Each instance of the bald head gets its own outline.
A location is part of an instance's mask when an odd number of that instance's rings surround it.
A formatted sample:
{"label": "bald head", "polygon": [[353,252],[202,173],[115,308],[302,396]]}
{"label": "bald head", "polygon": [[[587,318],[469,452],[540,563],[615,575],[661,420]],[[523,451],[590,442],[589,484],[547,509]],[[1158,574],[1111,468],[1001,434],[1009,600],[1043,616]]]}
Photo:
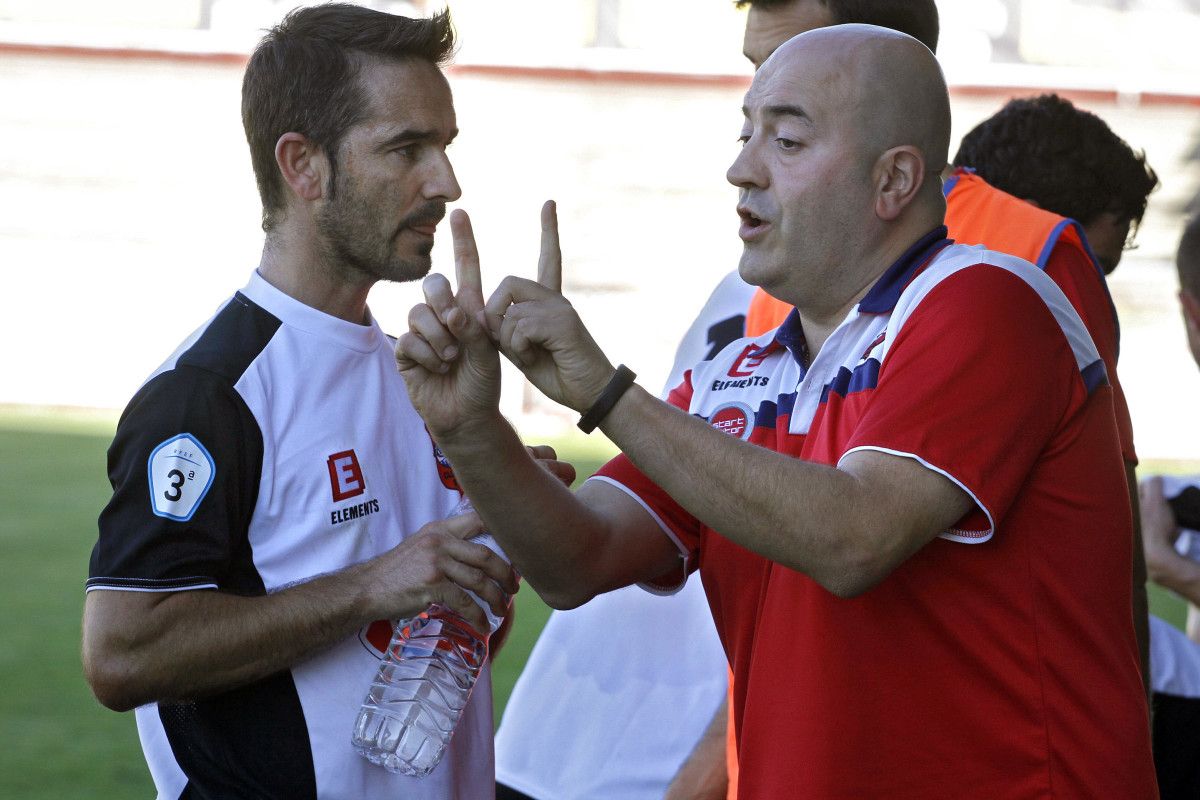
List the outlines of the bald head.
{"label": "bald head", "polygon": [[[947,165],[950,131],[950,105],[944,77],[933,53],[916,39],[893,30],[871,25],[850,24],[820,28],[798,35],[779,47],[759,70],[765,82],[771,78],[800,81],[815,88],[831,114],[846,132],[856,137],[868,156],[879,155],[892,148],[908,146],[920,153],[926,174],[937,174]],[[927,184],[941,189],[938,180],[927,180]]]}
{"label": "bald head", "polygon": [[949,106],[945,83],[931,51],[915,39],[889,29],[865,25],[840,25],[808,31],[785,42],[760,67],[745,98],[741,151],[726,176],[740,190],[739,213],[745,224],[740,232],[745,244],[739,268],[744,279],[797,306],[808,321],[826,314],[834,320],[905,250],[944,221],[945,207],[940,178],[948,152]]}

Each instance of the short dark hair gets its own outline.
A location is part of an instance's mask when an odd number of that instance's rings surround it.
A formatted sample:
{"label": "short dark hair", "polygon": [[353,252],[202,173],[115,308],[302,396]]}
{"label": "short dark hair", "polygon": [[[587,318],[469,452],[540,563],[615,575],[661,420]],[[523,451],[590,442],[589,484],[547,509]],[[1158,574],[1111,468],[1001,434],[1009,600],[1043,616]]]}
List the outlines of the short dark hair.
{"label": "short dark hair", "polygon": [[1149,194],[1158,184],[1158,178],[1144,157],[1114,133],[1100,117],[1075,107],[1071,102],[1052,93],[1035,97],[1010,100],[1001,110],[966,134],[952,163],[956,166],[973,168],[989,184],[1019,198],[1032,200],[1043,208],[1088,226],[1105,212],[1114,213],[1119,220],[1130,220],[1134,231],[1144,215]]}
{"label": "short dark hair", "polygon": [[[819,0],[830,12],[835,24],[869,24],[896,30],[919,40],[932,51],[936,52],[939,35],[939,18],[935,0]],[[797,0],[735,0],[736,7],[740,9],[750,5],[765,9],[790,5]]]}
{"label": "short dark hair", "polygon": [[1180,287],[1194,298],[1200,299],[1200,214],[1195,214],[1187,219],[1177,252],[1176,259],[1176,267],[1178,272]]}
{"label": "short dark hair", "polygon": [[242,83],[242,117],[263,209],[263,230],[271,230],[284,206],[285,191],[273,154],[279,138],[287,132],[301,133],[329,156],[332,169],[336,170],[335,152],[347,130],[364,118],[368,98],[357,77],[365,60],[372,57],[393,60],[420,59],[441,66],[451,57],[456,39],[447,10],[428,18],[411,19],[341,2],[295,9],[265,35],[249,59]]}

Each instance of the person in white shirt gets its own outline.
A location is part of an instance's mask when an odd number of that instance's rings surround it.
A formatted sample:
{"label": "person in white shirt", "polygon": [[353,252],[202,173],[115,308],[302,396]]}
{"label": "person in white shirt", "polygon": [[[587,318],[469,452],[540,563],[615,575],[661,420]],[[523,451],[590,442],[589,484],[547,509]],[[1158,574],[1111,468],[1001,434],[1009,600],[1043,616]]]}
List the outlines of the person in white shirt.
{"label": "person in white shirt", "polygon": [[451,607],[482,627],[485,615],[465,591],[474,591],[501,614],[517,586],[515,573],[485,546],[464,541],[482,529],[475,514],[446,519],[461,493],[411,405],[392,359],[393,340],[383,334],[366,305],[375,282],[418,280],[429,271],[434,231],[460,190],[445,149],[458,132],[450,88],[439,67],[453,50],[454,38],[447,14],[412,20],[342,3],[297,9],[262,39],[243,78],[242,113],[263,205],[264,251],[250,281],[146,381],[121,418],[108,461],[114,497],[101,515],[84,610],[83,656],[86,675],[99,701],[116,710],[135,709],[145,756],[161,798],[479,798],[493,791],[490,681],[485,671],[442,763],[424,780],[395,775],[362,759],[350,746],[354,720],[392,632],[389,620],[413,617],[435,602]]}

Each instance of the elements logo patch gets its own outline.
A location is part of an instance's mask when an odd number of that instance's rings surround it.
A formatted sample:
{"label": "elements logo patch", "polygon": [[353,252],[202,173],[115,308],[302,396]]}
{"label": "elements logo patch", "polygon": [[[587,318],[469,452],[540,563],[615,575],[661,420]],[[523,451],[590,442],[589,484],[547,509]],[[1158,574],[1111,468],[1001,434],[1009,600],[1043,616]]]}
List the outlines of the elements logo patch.
{"label": "elements logo patch", "polygon": [[339,502],[366,493],[365,480],[359,463],[354,450],[350,449],[328,456],[327,464],[331,485],[333,500]]}
{"label": "elements logo patch", "polygon": [[749,438],[754,426],[754,418],[751,409],[746,405],[739,403],[730,403],[718,407],[710,416],[708,420],[711,425],[718,430],[744,440]]}
{"label": "elements logo patch", "polygon": [[164,441],[153,450],[148,460],[148,476],[153,514],[176,521],[190,521],[212,484],[216,471],[215,462],[205,447],[191,434],[183,433]]}
{"label": "elements logo patch", "polygon": [[745,347],[727,373],[730,378],[742,378],[751,376],[754,370],[758,368],[769,355],[768,348],[761,348],[755,344],[750,344]]}

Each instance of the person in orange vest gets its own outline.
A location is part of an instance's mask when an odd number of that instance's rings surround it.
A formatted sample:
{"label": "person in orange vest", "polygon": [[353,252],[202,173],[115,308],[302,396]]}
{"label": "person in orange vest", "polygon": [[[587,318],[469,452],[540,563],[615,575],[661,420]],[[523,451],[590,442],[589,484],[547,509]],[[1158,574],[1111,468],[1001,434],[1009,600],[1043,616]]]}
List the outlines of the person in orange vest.
{"label": "person in orange vest", "polygon": [[1087,242],[1106,276],[1118,266],[1123,251],[1137,230],[1146,209],[1148,196],[1158,183],[1155,173],[1147,164],[1144,153],[1138,153],[1115,134],[1099,116],[1076,107],[1071,102],[1054,94],[1010,100],[1001,110],[964,135],[953,165],[972,169],[995,188],[1078,223],[1084,230]]}

